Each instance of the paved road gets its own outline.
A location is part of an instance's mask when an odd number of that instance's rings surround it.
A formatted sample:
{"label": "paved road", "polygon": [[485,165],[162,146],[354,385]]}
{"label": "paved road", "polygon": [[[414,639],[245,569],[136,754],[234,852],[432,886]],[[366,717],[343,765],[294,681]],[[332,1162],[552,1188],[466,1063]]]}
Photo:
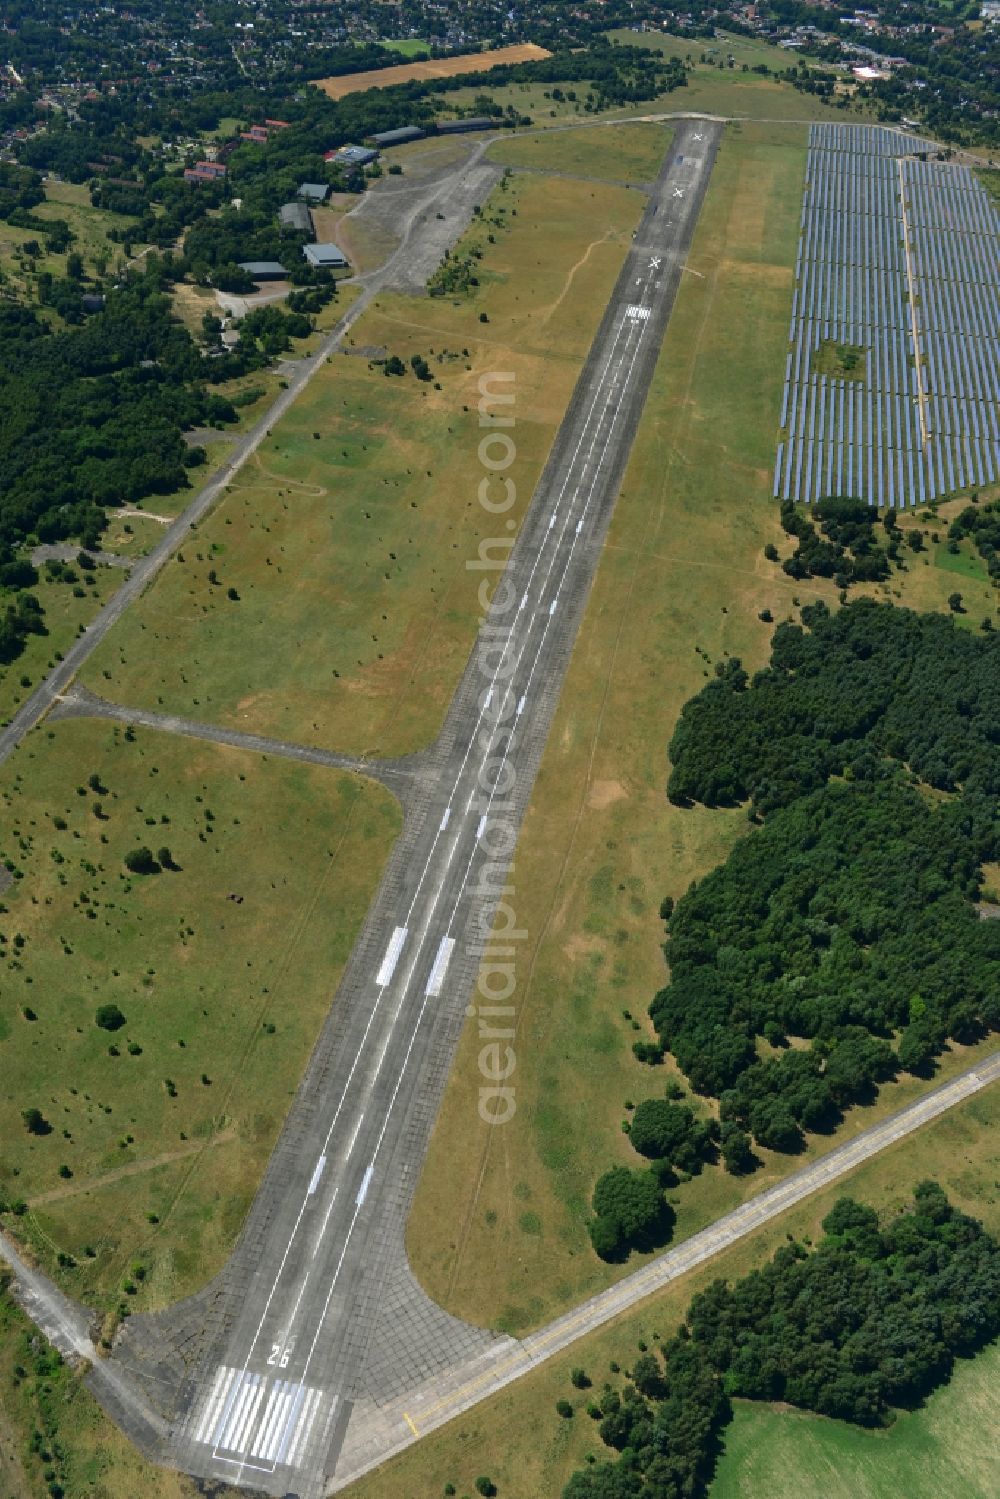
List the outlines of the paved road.
{"label": "paved road", "polygon": [[[433,755],[435,775],[425,774],[235,1254],[209,1292],[156,1318],[130,1318],[117,1356],[151,1389],[164,1389],[185,1372],[171,1459],[194,1475],[312,1499],[325,1491],[357,1398],[387,1399],[423,1378],[477,1355],[496,1341],[435,1309],[409,1277],[401,1231],[495,912],[504,925],[515,919],[503,897],[506,874],[648,388],[720,136],[717,125],[688,121],[678,128],[515,544],[512,524],[497,518],[497,537],[475,560],[489,612]],[[503,1108],[504,1022],[495,1013],[479,1016],[484,1042],[498,1038],[490,1107]],[[509,417],[507,406],[494,402],[494,418]]]}
{"label": "paved road", "polygon": [[31,562],[37,567],[50,560],[74,563],[81,554],[86,555],[98,566],[117,567],[128,571],[133,565],[133,559],[113,553],[82,548],[78,545],[66,544],[44,544],[35,547],[31,554]]}

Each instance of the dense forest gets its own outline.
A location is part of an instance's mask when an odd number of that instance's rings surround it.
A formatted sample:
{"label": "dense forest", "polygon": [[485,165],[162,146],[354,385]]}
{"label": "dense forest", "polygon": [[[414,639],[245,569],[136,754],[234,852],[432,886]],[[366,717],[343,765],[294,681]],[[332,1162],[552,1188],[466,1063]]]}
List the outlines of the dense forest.
{"label": "dense forest", "polygon": [[684,707],[670,746],[669,796],[678,805],[746,806],[752,829],[717,867],[676,901],[663,901],[670,979],[648,1011],[659,1041],[635,1043],[637,1060],[655,1066],[669,1050],[695,1093],[718,1100],[718,1117],[705,1117],[672,1081],[664,1098],[644,1101],[622,1125],[640,1161],[605,1172],[595,1183],[590,1235],[599,1256],[615,1261],[668,1242],[675,1216],[663,1192],[711,1164],[741,1175],[760,1165],[755,1146],[788,1153],[802,1150],[807,1133],[831,1132],[850,1106],[872,1102],[881,1083],[904,1071],[928,1077],[948,1040],[970,1043],[1000,1025],[1000,922],[980,919],[985,866],[1000,857],[1000,636],[963,629],[953,617],[912,611],[863,599],[831,612],[822,602],[803,608],[801,625],[781,623],[773,635],[770,664],[751,679],[736,658],[718,663],[716,677]]}
{"label": "dense forest", "polygon": [[678,803],[746,803],[758,828],[668,913],[670,979],[649,1010],[661,1042],[672,1052],[696,1091],[718,1096],[723,1127],[746,1129],[762,1145],[785,1151],[801,1147],[803,1131],[832,1129],[846,1105],[866,1098],[899,1067],[925,1073],[948,1038],[967,1041],[1000,1024],[1000,924],[978,919],[983,864],[1000,855],[997,799],[1000,794],[1000,641],[959,628],[953,620],[863,600],[831,614],[822,603],[803,609],[803,626],[780,625],[774,633],[770,665],[750,680],[736,659],[723,664],[716,679],[685,706],[671,745],[670,797]]}
{"label": "dense forest", "polygon": [[1000,1244],[975,1220],[955,1210],[936,1182],[917,1186],[911,1207],[883,1224],[873,1209],[843,1197],[823,1221],[824,1239],[812,1250],[797,1242],[779,1250],[771,1262],[734,1283],[718,1280],[692,1301],[682,1329],[658,1350],[642,1349],[621,1391],[606,1383],[588,1405],[603,1441],[619,1455],[576,1472],[564,1490],[564,1499],[698,1499],[707,1492],[733,1397],[787,1402],[801,1409],[871,1427],[889,1426],[897,1409],[911,1407],[949,1379],[956,1359],[975,1353],[1000,1332]]}

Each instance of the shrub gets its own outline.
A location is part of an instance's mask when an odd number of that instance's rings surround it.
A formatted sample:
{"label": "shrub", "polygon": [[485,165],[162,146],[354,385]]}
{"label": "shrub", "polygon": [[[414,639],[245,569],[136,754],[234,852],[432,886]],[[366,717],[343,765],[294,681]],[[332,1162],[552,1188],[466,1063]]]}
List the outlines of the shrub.
{"label": "shrub", "polygon": [[21,1116],[27,1131],[33,1135],[42,1136],[51,1132],[51,1126],[38,1108],[31,1107],[22,1111]]}

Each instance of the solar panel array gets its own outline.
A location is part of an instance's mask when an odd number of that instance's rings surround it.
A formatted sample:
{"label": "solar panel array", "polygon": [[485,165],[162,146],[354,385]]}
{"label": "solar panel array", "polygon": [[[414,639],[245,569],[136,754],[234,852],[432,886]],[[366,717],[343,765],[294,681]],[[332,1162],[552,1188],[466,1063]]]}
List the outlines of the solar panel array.
{"label": "solar panel array", "polygon": [[[928,143],[886,128],[819,124],[811,127],[788,355],[773,492],[776,497],[811,503],[831,494],[858,497],[875,506],[901,508],[1000,480],[1000,215],[973,171],[917,158]],[[816,370],[816,359],[826,343],[864,348],[863,378],[837,378]]]}

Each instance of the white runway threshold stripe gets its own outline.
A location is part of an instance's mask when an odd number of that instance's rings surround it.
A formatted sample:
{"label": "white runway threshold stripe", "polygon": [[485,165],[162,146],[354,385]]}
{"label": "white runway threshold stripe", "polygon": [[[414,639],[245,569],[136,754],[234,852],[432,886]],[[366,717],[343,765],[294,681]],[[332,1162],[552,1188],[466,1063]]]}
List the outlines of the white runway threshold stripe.
{"label": "white runway threshold stripe", "polygon": [[326,1155],[321,1155],[314,1169],[308,1188],[307,1195],[313,1195],[318,1187],[321,1178],[326,1164]]}
{"label": "white runway threshold stripe", "polygon": [[376,983],[381,987],[386,986],[391,980],[399,959],[404,944],[409,930],[405,927],[396,927],[388,945],[384,958],[376,976]]}
{"label": "white runway threshold stripe", "polygon": [[323,1398],[322,1390],[287,1379],[270,1380],[269,1376],[220,1366],[192,1433],[194,1441],[212,1446],[219,1461],[253,1468],[265,1466],[269,1472],[283,1464],[293,1466],[304,1457]]}
{"label": "white runway threshold stripe", "polygon": [[444,937],[440,942],[426,987],[425,994],[435,997],[440,996],[451,955],[455,945],[455,940],[450,937]]}

